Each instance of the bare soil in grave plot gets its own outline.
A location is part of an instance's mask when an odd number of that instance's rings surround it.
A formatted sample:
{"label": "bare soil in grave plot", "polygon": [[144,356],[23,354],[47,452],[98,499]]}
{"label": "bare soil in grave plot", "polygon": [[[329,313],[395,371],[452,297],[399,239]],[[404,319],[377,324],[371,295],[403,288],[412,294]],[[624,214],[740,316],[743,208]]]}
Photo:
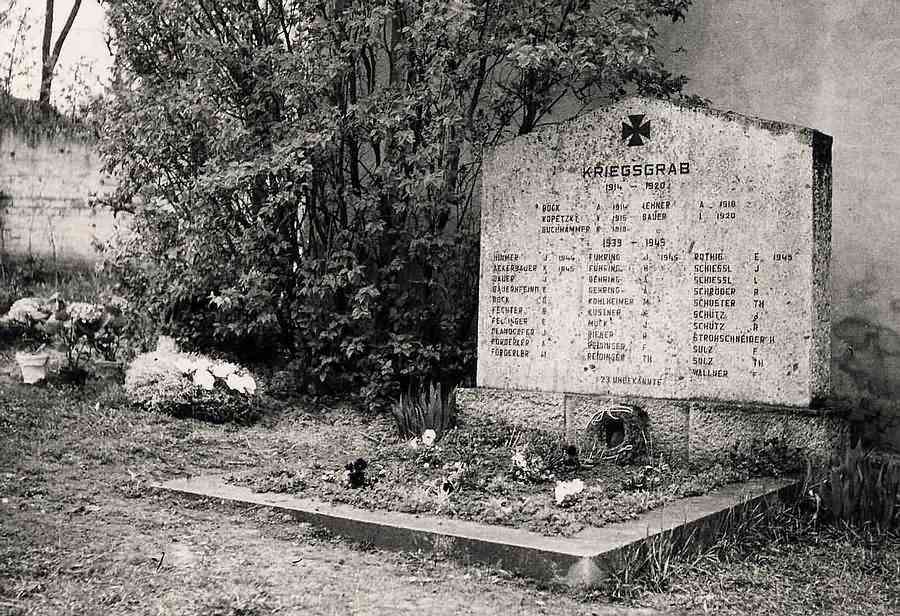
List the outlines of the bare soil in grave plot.
{"label": "bare soil in grave plot", "polygon": [[[124,404],[119,389],[71,390],[0,383],[0,615],[137,614],[257,615],[280,614],[629,614],[688,613],[895,614],[900,573],[900,542],[884,544],[876,551],[844,535],[831,539],[807,538],[760,548],[753,555],[728,562],[708,561],[698,571],[673,563],[676,574],[667,593],[639,594],[626,605],[611,605],[602,593],[583,594],[539,588],[496,569],[460,566],[435,555],[366,551],[264,510],[246,510],[155,493],[147,485],[187,474],[238,472],[283,462],[306,441],[321,441],[351,419],[338,412],[331,427],[326,414],[294,408],[251,428],[218,426],[137,411]],[[334,440],[336,466],[357,452]],[[361,441],[372,442],[354,428]]]}

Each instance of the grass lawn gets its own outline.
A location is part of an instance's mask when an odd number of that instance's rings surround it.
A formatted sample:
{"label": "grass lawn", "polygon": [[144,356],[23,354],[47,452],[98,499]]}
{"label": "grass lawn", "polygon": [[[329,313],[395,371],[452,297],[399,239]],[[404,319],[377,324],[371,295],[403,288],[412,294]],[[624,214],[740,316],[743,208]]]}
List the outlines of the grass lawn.
{"label": "grass lawn", "polygon": [[[154,481],[207,472],[241,472],[283,464],[286,456],[302,454],[305,442],[327,441],[350,416],[291,408],[252,427],[218,426],[137,411],[125,404],[117,388],[84,391],[0,383],[0,614],[186,614],[236,616],[275,614],[642,614],[671,613],[750,614],[895,614],[900,612],[900,541],[895,537],[872,542],[851,532],[816,529],[787,518],[781,526],[762,525],[694,562],[672,560],[670,573],[658,586],[652,581],[625,581],[603,592],[581,592],[537,586],[496,569],[460,566],[437,555],[390,553],[352,545],[263,510],[236,509],[156,493],[147,486]],[[335,462],[340,466],[348,454],[347,444],[335,441]]]}

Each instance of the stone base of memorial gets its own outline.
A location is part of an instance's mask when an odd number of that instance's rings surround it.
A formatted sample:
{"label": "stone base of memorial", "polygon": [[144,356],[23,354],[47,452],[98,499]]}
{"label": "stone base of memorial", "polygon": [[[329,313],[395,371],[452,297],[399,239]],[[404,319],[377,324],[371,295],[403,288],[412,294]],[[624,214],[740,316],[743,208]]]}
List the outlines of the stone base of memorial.
{"label": "stone base of memorial", "polygon": [[[526,428],[553,431],[564,434],[568,442],[580,444],[583,450],[612,450],[626,446],[655,455],[692,463],[715,460],[757,444],[784,445],[801,452],[810,459],[826,461],[849,445],[848,425],[845,419],[846,409],[829,405],[816,409],[717,401],[663,399],[629,396],[605,396],[478,388],[457,389],[457,406],[463,412],[491,416]],[[616,428],[616,419],[621,420],[621,433]],[[629,417],[641,418],[630,425]]]}

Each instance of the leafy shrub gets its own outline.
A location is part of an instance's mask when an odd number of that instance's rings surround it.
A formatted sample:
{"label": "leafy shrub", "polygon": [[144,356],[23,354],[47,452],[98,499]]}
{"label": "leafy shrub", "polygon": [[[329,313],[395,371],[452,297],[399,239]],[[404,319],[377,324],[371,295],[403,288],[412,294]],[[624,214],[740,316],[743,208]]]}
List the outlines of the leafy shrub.
{"label": "leafy shrub", "polygon": [[320,393],[358,392],[370,408],[387,408],[411,383],[426,380],[457,382],[474,374],[478,263],[477,180],[485,153],[497,143],[551,121],[556,103],[565,100],[581,111],[597,101],[637,93],[662,97],[678,94],[685,80],[665,71],[653,45],[658,18],[682,19],[691,0],[634,0],[608,9],[605,2],[546,3],[377,0],[334,5],[275,0],[260,11],[255,4],[223,3],[214,12],[198,11],[192,0],[150,4],[140,0],[111,2],[108,13],[121,76],[98,116],[102,155],[119,182],[107,205],[135,213],[134,236],[109,252],[109,263],[140,310],[190,349],[222,349],[253,360],[284,356],[303,363],[304,387]]}
{"label": "leafy shrub", "polygon": [[[142,230],[115,238],[103,250],[103,269],[109,275],[116,278],[133,307],[134,314],[127,335],[139,345],[148,348],[159,333],[172,336],[185,348],[195,350],[217,349],[247,360],[271,359],[283,347],[282,340],[292,347],[293,325],[289,323],[282,329],[281,324],[289,314],[293,272],[286,271],[270,252],[272,236],[254,237],[255,230],[247,230],[248,237],[238,237],[232,247],[209,242],[209,236],[227,232],[222,226],[226,221],[196,218],[195,226],[183,223],[170,213],[145,211],[138,214],[135,226]],[[284,283],[285,295],[276,287]],[[269,224],[260,220],[261,227]]]}
{"label": "leafy shrub", "polygon": [[130,400],[146,409],[183,417],[191,417],[218,422],[248,423],[258,418],[262,402],[256,393],[255,382],[246,370],[234,364],[213,361],[205,356],[174,351],[157,351],[137,356],[129,366],[125,378],[125,390]]}
{"label": "leafy shrub", "polygon": [[835,521],[841,521],[856,525],[870,524],[882,530],[888,530],[900,523],[900,462],[875,459],[872,454],[863,451],[860,444],[855,447],[848,449],[841,460],[830,468],[821,483],[813,490],[826,518]]}
{"label": "leafy shrub", "polygon": [[400,435],[404,438],[421,436],[426,430],[433,430],[436,435],[436,440],[440,440],[444,433],[455,425],[456,419],[456,399],[455,388],[450,390],[446,395],[442,395],[440,384],[427,383],[418,391],[411,387],[399,399],[393,406],[391,410],[397,424]]}

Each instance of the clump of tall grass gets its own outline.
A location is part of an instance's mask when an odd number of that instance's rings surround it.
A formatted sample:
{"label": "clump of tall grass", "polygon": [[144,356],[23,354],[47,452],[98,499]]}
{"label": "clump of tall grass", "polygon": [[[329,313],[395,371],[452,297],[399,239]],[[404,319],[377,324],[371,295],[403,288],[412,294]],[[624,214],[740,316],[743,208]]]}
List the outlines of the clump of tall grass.
{"label": "clump of tall grass", "polygon": [[396,423],[401,437],[405,438],[421,436],[426,430],[433,430],[436,436],[436,440],[440,440],[444,433],[455,425],[456,419],[456,392],[455,387],[443,392],[440,383],[427,382],[419,386],[411,385],[406,392],[402,392],[398,401],[392,406],[391,411]]}
{"label": "clump of tall grass", "polygon": [[844,452],[843,457],[834,462],[811,492],[816,501],[817,509],[825,520],[859,526],[871,526],[878,530],[887,531],[900,526],[900,462],[865,451],[858,445]]}

